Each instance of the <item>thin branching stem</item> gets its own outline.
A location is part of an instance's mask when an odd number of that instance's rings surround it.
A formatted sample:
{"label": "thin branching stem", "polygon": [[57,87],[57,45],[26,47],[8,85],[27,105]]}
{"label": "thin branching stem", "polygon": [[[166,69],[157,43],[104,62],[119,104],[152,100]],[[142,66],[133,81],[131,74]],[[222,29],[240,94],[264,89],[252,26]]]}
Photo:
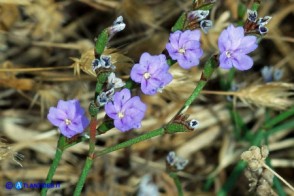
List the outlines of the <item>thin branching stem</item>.
{"label": "thin branching stem", "polygon": [[184,195],[183,192],[182,186],[178,176],[176,173],[172,172],[170,173],[169,174],[169,175],[173,180],[177,188],[178,192],[178,196],[182,196]]}
{"label": "thin branching stem", "polygon": [[273,170],[267,165],[264,163],[262,163],[262,166],[271,172],[278,178],[286,185],[291,189],[294,194],[294,187],[288,183],[285,179]]}
{"label": "thin branching stem", "polygon": [[[47,175],[45,183],[51,183],[52,181],[52,179],[55,173],[62,156],[64,149],[65,144],[66,142],[66,138],[64,136],[60,135],[58,142],[56,151],[55,156],[53,160],[53,162],[50,167],[49,171]],[[44,187],[41,191],[41,195],[44,196],[47,194],[47,190],[48,190],[45,185]]]}

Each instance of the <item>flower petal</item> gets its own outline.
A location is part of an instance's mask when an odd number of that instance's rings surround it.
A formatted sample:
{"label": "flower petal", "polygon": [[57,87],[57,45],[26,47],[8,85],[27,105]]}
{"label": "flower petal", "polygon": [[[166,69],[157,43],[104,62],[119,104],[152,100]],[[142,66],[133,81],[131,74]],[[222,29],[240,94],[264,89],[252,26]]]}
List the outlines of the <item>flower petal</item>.
{"label": "flower petal", "polygon": [[169,40],[172,47],[178,50],[179,48],[179,40],[182,33],[182,32],[178,30],[178,31],[175,32],[170,34]]}
{"label": "flower petal", "polygon": [[185,52],[184,57],[183,59],[179,59],[178,61],[180,66],[185,69],[189,69],[194,66],[197,66],[199,63],[199,59],[201,55],[202,57],[203,51],[201,49],[198,49],[194,50],[188,50]]}
{"label": "flower petal", "polygon": [[143,93],[149,95],[153,95],[157,93],[157,89],[161,86],[162,82],[161,81],[156,79],[157,78],[150,78],[147,80],[142,81],[141,85],[141,89]]}
{"label": "flower petal", "polygon": [[139,62],[139,64],[144,65],[145,66],[149,64],[149,60],[151,55],[149,53],[145,52],[141,55]]}
{"label": "flower petal", "polygon": [[237,40],[237,42],[241,41],[244,36],[244,28],[239,26],[240,27],[234,27],[233,25],[229,25],[227,29],[229,38],[230,40],[236,42]]}
{"label": "flower petal", "polygon": [[123,132],[127,131],[131,129],[130,125],[129,127],[127,123],[123,121],[124,117],[123,119],[118,119],[114,120],[114,124],[115,128],[116,128],[121,131]]}
{"label": "flower petal", "polygon": [[86,129],[89,124],[89,120],[84,116],[79,116],[75,118],[71,123],[71,124],[68,125],[69,129],[70,129],[77,133],[81,133]]}
{"label": "flower petal", "polygon": [[148,72],[152,75],[159,71],[161,72],[166,71],[170,68],[169,67],[166,61],[166,59],[165,55],[161,54],[162,55],[154,56],[151,58],[152,63],[151,61],[149,68],[148,66]]}
{"label": "flower petal", "polygon": [[49,110],[49,112],[47,116],[48,120],[55,126],[59,126],[60,124],[64,123],[64,122],[67,117],[66,113],[63,111],[54,107],[51,107]]}
{"label": "flower petal", "polygon": [[81,107],[79,102],[77,101],[79,100],[71,100],[67,102],[71,105],[67,105],[69,106],[67,110],[65,111],[67,114],[68,118],[72,120],[73,119],[75,118],[78,113],[78,111],[81,111]]}
{"label": "flower petal", "polygon": [[253,62],[252,58],[247,55],[241,54],[235,57],[235,58],[238,63],[233,65],[235,66],[234,67],[239,70],[246,70],[250,69],[253,65]]}
{"label": "flower petal", "polygon": [[59,126],[60,133],[65,136],[65,137],[70,138],[77,134],[77,133],[73,131],[70,129],[69,128],[65,123],[63,125]]}
{"label": "flower petal", "polygon": [[146,74],[147,68],[146,66],[142,66],[139,64],[135,64],[132,69],[130,75],[132,80],[138,83],[141,83],[142,78],[144,74],[145,72]]}
{"label": "flower petal", "polygon": [[173,48],[171,44],[169,42],[166,46],[166,48],[170,56],[173,60],[176,60],[183,57],[183,54],[178,52],[179,48],[175,49],[177,48]]}
{"label": "flower petal", "polygon": [[220,67],[224,69],[231,69],[233,67],[233,63],[232,63],[231,59],[226,56],[225,52],[224,52],[222,53],[221,53],[219,61],[220,63]]}
{"label": "flower petal", "polygon": [[120,110],[125,103],[131,98],[131,94],[129,89],[124,88],[124,89],[119,92],[116,92],[113,97],[113,102],[115,103],[114,106],[116,107],[116,111],[120,111]]}
{"label": "flower petal", "polygon": [[170,73],[167,72],[167,73],[163,75],[161,80],[163,84],[162,85],[161,87],[163,87],[170,83],[172,81],[173,77]]}
{"label": "flower petal", "polygon": [[245,36],[242,40],[237,52],[240,53],[247,54],[253,51],[258,47],[257,42],[257,38],[254,36]]}
{"label": "flower petal", "polygon": [[228,44],[229,36],[228,32],[227,30],[223,30],[220,35],[218,39],[218,46],[221,53],[225,51],[231,47],[230,42]]}
{"label": "flower petal", "polygon": [[125,114],[127,114],[131,115],[133,114],[128,111],[132,109],[133,109],[143,112],[144,114],[147,108],[146,104],[143,103],[140,99],[140,97],[136,96],[132,98],[124,105],[123,110]]}
{"label": "flower petal", "polygon": [[115,107],[113,102],[108,102],[105,106],[105,111],[108,116],[113,119],[117,119],[118,117],[118,113],[119,113],[121,108]]}

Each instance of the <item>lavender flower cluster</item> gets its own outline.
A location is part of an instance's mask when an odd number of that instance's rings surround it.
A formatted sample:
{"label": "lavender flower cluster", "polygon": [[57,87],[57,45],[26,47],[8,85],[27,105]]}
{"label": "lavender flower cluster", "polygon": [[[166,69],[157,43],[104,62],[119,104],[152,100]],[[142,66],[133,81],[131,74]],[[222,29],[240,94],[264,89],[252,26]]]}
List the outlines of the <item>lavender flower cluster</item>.
{"label": "lavender flower cluster", "polygon": [[[167,58],[174,60],[184,69],[189,69],[199,65],[200,59],[204,53],[201,47],[201,30],[188,30],[182,31],[178,30],[170,34],[169,41],[166,45],[166,49],[169,55],[169,58],[162,54],[158,55],[151,55],[146,52],[141,55],[139,62],[134,65],[130,73],[130,78],[135,82],[140,84],[141,90],[145,95],[153,95],[161,91],[172,81],[173,77],[169,72],[169,66],[167,62]],[[224,69],[229,69],[234,68],[242,71],[250,69],[253,65],[253,59],[247,55],[258,47],[256,36],[246,35],[248,28],[256,28],[260,31],[265,28],[264,25],[268,22],[267,18],[256,20],[257,13],[248,10],[248,16],[247,23],[242,27],[236,27],[231,25],[222,31],[218,39],[219,55],[219,66]],[[114,126],[122,132],[141,127],[141,122],[144,117],[147,107],[138,96],[131,97],[131,91],[125,87],[121,91],[117,91],[118,88],[122,88],[125,84],[122,80],[116,77],[113,72],[108,76],[107,88],[97,96],[96,104],[100,106],[105,106],[105,112],[114,122]],[[84,131],[89,124],[89,120],[85,117],[84,112],[77,100],[71,100],[67,101],[59,101],[57,108],[52,107],[49,112],[48,118],[51,123],[59,128],[61,134],[69,138]],[[188,20],[195,20],[199,27],[206,33],[212,25],[211,20],[204,20],[208,15],[210,11],[201,10],[197,10],[188,13]],[[114,70],[115,66],[111,62],[111,56],[100,55],[100,58],[93,61],[93,70],[106,69],[110,69]],[[121,17],[119,17],[110,31],[115,33],[121,30],[125,27]]]}

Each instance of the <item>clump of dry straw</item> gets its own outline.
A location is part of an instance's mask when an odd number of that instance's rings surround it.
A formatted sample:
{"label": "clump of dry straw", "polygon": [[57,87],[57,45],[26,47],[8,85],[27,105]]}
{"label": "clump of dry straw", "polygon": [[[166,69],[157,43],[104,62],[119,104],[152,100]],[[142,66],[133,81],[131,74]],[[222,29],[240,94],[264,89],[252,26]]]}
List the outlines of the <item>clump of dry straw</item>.
{"label": "clump of dry straw", "polygon": [[226,95],[233,96],[240,99],[241,101],[250,106],[255,105],[259,107],[266,107],[278,110],[284,110],[294,105],[294,100],[292,96],[294,95],[294,84],[292,83],[277,82],[274,82],[270,83],[258,85],[255,85],[249,86],[238,91],[232,92],[227,92],[207,91],[203,91],[201,92],[205,94],[209,94]]}

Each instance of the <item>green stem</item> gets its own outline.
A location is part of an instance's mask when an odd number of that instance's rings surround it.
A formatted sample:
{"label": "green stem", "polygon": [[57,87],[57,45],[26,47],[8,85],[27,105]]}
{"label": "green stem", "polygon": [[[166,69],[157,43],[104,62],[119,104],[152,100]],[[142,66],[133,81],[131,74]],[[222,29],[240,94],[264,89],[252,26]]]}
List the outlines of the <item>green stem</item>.
{"label": "green stem", "polygon": [[86,180],[88,174],[91,168],[93,161],[94,160],[90,157],[87,157],[84,167],[80,176],[76,187],[73,195],[76,196],[80,196],[81,194],[81,192],[84,186],[84,184]]}
{"label": "green stem", "polygon": [[132,145],[140,142],[157,136],[162,135],[166,132],[165,131],[163,128],[159,128],[159,129],[154,130],[137,137],[121,143],[114,146],[109,147],[103,150],[96,153],[95,154],[95,158],[98,157],[99,157],[117,150],[128,147]]}
{"label": "green stem", "polygon": [[173,179],[178,191],[178,196],[183,196],[184,195],[183,192],[182,188],[181,183],[177,174],[173,172],[172,172],[168,174],[170,175],[169,176]]}
{"label": "green stem", "polygon": [[[160,128],[149,132],[137,137],[124,142],[111,147],[109,147],[95,154],[95,158],[109,153],[132,145],[151,138],[157,136],[162,135],[166,132],[170,134],[172,134],[178,132],[184,132],[188,130],[182,129],[170,129],[166,130],[164,129],[168,127],[167,126],[164,128]],[[175,117],[185,112],[193,102],[200,94],[201,91],[207,82],[208,80],[212,75],[217,65],[217,61],[216,61],[215,57],[211,57],[206,63],[203,70],[201,78],[196,87],[191,95],[184,104],[182,108],[180,110],[175,116]]]}
{"label": "green stem", "polygon": [[94,115],[91,119],[90,126],[90,136],[89,149],[88,156],[87,158],[81,174],[80,176],[74,192],[74,196],[78,196],[81,195],[82,190],[88,174],[90,170],[93,163],[94,151],[95,151],[96,133],[97,120],[95,116]]}
{"label": "green stem", "polygon": [[213,56],[205,63],[203,72],[202,73],[200,80],[191,95],[186,101],[183,106],[175,116],[178,116],[179,114],[183,114],[189,107],[200,94],[200,93],[212,75],[217,66],[217,61],[215,56]]}
{"label": "green stem", "polygon": [[[51,183],[53,177],[56,171],[58,165],[61,159],[64,149],[65,144],[66,142],[66,138],[64,136],[60,135],[58,142],[56,151],[55,156],[53,162],[50,167],[49,171],[47,175],[45,183]],[[46,195],[48,189],[44,187],[41,192],[41,195],[44,196]]]}

